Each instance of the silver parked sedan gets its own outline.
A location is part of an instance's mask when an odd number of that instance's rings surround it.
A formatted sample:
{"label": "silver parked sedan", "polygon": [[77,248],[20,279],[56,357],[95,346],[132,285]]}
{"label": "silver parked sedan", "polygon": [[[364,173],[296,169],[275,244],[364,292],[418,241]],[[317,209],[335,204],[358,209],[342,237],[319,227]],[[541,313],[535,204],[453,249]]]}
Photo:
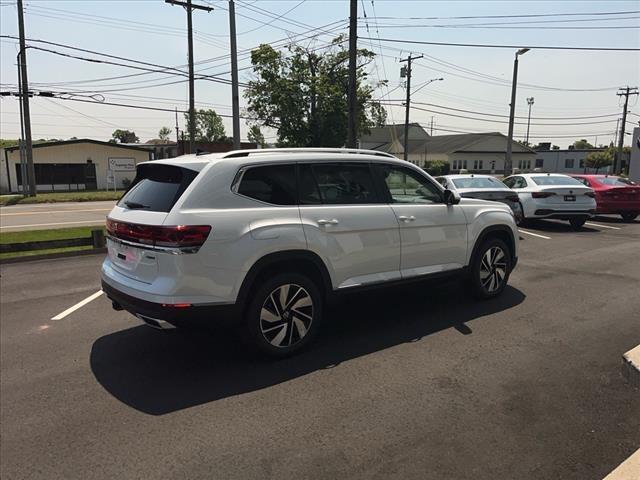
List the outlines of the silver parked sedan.
{"label": "silver parked sedan", "polygon": [[517,193],[509,188],[496,178],[490,175],[466,174],[454,174],[436,177],[436,180],[447,189],[458,192],[462,197],[496,201],[507,204],[512,210],[517,223],[519,224],[523,217],[523,211]]}

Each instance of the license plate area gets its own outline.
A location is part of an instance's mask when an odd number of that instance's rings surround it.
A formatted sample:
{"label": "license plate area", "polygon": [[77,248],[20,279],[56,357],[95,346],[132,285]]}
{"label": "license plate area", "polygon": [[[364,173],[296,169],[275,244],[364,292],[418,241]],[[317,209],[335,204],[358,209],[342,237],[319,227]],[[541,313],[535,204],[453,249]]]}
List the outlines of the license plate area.
{"label": "license plate area", "polygon": [[135,270],[140,262],[142,254],[142,250],[141,249],[118,243],[108,239],[108,249],[112,262],[121,268],[130,271]]}
{"label": "license plate area", "polygon": [[574,195],[565,195],[564,197],[564,201],[571,202],[575,202],[576,200],[576,196]]}

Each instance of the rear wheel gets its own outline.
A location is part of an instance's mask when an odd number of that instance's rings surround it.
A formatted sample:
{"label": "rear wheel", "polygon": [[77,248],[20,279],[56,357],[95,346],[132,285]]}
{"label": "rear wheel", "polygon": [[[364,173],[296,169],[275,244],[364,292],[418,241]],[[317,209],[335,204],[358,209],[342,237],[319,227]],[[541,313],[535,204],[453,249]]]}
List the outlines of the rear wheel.
{"label": "rear wheel", "polygon": [[573,218],[569,220],[569,222],[571,226],[574,230],[579,230],[585,224],[586,220],[585,218]]}
{"label": "rear wheel", "polygon": [[624,222],[632,222],[639,214],[639,212],[624,212],[620,214]]}
{"label": "rear wheel", "polygon": [[301,350],[315,337],[322,317],[322,296],[318,288],[313,281],[303,275],[292,273],[283,273],[267,280],[255,290],[245,315],[245,323],[246,333],[250,344],[261,352],[276,357],[285,357]]}
{"label": "rear wheel", "polygon": [[510,250],[506,244],[501,240],[497,238],[492,238],[483,242],[474,257],[471,268],[469,281],[473,292],[475,296],[481,299],[487,299],[492,298],[500,294],[506,287],[511,268],[511,255]]}

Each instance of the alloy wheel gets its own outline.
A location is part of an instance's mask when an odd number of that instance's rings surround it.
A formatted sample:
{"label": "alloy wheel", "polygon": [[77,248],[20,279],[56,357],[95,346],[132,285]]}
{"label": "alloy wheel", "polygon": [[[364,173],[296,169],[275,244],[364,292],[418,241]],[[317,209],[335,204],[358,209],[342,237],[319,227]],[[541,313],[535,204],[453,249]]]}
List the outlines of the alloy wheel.
{"label": "alloy wheel", "polygon": [[263,303],[260,313],[260,330],[266,341],[275,347],[282,348],[288,348],[301,341],[307,334],[313,321],[313,301],[307,290],[297,284],[284,284],[273,290]]}
{"label": "alloy wheel", "polygon": [[505,253],[499,246],[492,246],[483,255],[480,267],[480,280],[482,285],[488,293],[492,293],[496,291],[500,288],[506,277],[507,273],[507,261]]}

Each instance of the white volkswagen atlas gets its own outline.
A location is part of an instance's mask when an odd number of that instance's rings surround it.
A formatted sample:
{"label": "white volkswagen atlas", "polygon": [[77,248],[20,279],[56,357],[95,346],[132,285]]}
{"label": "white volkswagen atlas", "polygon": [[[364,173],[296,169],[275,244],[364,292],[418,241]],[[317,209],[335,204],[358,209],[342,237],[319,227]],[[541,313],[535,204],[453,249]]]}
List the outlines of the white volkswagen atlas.
{"label": "white volkswagen atlas", "polygon": [[380,152],[339,149],[268,149],[182,157],[139,164],[133,184],[107,217],[108,253],[102,268],[102,287],[117,309],[125,309],[146,323],[159,328],[183,325],[200,317],[214,322],[225,317],[235,318],[254,346],[271,355],[284,356],[302,349],[314,338],[322,322],[323,306],[337,294],[371,286],[462,273],[467,277],[471,291],[483,299],[501,294],[517,261],[518,236],[512,212],[505,204],[473,199],[460,199],[459,195],[443,188],[416,166]]}

